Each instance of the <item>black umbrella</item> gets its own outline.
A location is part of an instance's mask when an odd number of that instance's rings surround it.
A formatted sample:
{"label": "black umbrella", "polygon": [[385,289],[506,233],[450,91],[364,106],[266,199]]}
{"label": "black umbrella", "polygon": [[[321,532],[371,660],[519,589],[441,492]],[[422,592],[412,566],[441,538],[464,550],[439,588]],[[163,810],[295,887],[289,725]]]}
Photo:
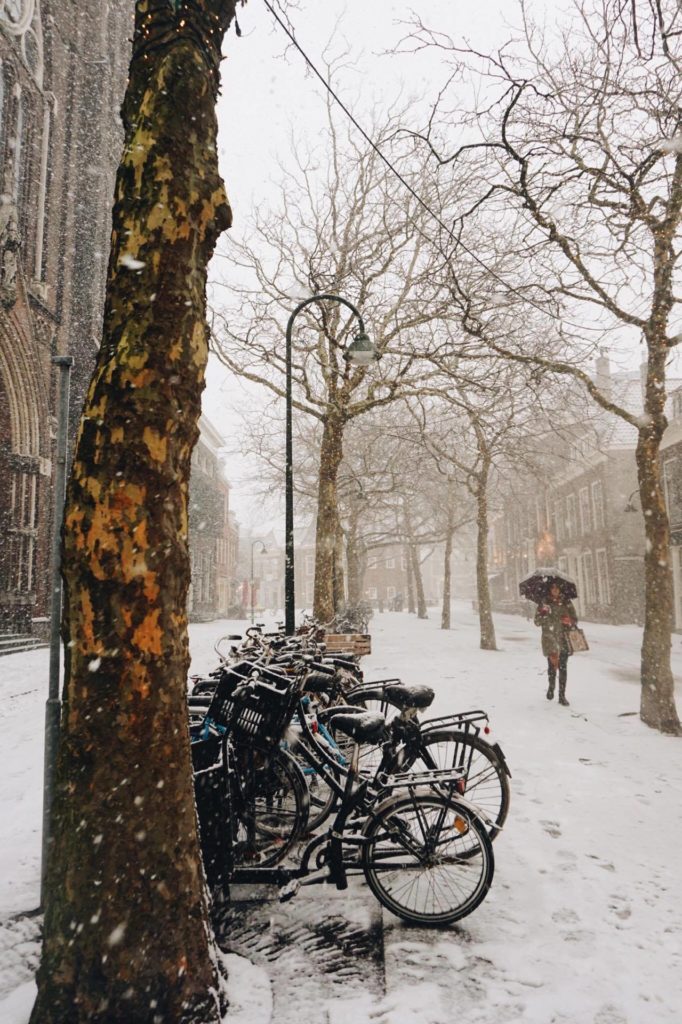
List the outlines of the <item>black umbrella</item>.
{"label": "black umbrella", "polygon": [[548,599],[550,585],[556,584],[560,589],[562,596],[567,599],[577,599],[577,588],[575,582],[565,574],[553,567],[539,567],[518,583],[521,596],[537,604],[544,602]]}

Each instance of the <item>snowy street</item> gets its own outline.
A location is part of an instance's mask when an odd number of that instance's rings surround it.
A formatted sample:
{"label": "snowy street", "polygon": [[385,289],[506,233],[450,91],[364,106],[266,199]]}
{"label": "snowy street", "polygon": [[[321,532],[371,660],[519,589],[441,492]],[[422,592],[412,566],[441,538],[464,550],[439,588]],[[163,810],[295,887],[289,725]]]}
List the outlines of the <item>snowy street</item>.
{"label": "snowy street", "polygon": [[[366,679],[392,675],[433,686],[437,694],[430,715],[484,707],[512,771],[512,802],[506,828],[495,844],[496,869],[492,890],[477,911],[458,925],[436,932],[407,927],[380,908],[367,889],[356,884],[345,894],[305,888],[294,902],[283,907],[247,896],[234,909],[227,937],[234,990],[231,1019],[242,1024],[357,1021],[384,1024],[448,1024],[455,1019],[479,1024],[678,1024],[682,1005],[681,843],[682,747],[679,740],[649,730],[638,719],[639,628],[584,624],[592,650],[569,660],[568,709],[545,699],[546,680],[537,631],[531,622],[515,616],[495,615],[499,652],[479,651],[476,619],[467,604],[456,603],[450,632],[439,631],[439,611],[431,608],[428,622],[403,613],[384,613],[372,619],[373,654],[362,662]],[[37,963],[39,918],[23,916],[38,904],[42,773],[42,738],[49,652],[42,650],[0,659],[3,699],[0,711],[4,768],[0,782],[3,841],[0,856],[0,1008],[1,1024],[25,1024],[32,997],[31,974]],[[218,636],[246,624],[216,622],[191,626],[192,672],[214,667],[213,643]],[[330,955],[330,938],[315,937],[326,919],[332,934],[346,937]],[[672,638],[677,677],[682,677],[682,636]],[[254,933],[240,939],[241,911]]]}

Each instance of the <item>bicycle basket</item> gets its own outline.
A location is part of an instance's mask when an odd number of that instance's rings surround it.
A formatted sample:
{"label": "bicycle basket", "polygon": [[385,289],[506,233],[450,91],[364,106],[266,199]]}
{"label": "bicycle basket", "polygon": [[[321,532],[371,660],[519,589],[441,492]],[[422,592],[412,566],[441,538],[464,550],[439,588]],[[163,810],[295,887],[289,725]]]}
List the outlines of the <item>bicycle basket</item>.
{"label": "bicycle basket", "polygon": [[242,675],[225,687],[220,698],[219,706],[213,707],[219,701],[215,700],[209,713],[213,719],[226,727],[231,737],[237,742],[246,742],[250,746],[265,750],[271,749],[279,744],[293,715],[298,699],[298,691],[292,680],[264,667],[258,667],[258,674],[251,691],[235,699],[233,695],[237,682],[245,682]]}

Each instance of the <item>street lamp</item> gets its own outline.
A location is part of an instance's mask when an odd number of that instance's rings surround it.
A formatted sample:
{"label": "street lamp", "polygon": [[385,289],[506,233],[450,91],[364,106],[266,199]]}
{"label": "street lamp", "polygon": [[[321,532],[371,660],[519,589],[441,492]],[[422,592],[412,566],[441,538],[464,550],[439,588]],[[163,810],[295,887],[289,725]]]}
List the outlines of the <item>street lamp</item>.
{"label": "street lamp", "polygon": [[347,307],[357,319],[359,324],[359,332],[343,353],[348,362],[360,366],[367,366],[379,358],[376,351],[366,333],[362,317],[354,305],[340,296],[325,293],[311,296],[298,304],[289,317],[286,330],[286,435],[285,466],[285,635],[294,635],[295,628],[294,524],[293,515],[293,454],[292,431],[292,330],[295,317],[309,304],[326,300],[335,301]]}
{"label": "street lamp", "polygon": [[254,551],[256,543],[261,545],[261,553],[263,554],[267,553],[267,549],[263,541],[258,539],[251,542],[251,569],[250,592],[250,612],[251,624],[254,624],[254,588],[255,584],[254,575]]}
{"label": "street lamp", "polygon": [[628,513],[632,513],[638,511],[641,511],[641,500],[640,503],[640,509],[638,510],[632,502],[634,496],[639,493],[639,488],[635,488],[628,497],[626,505],[623,510],[623,512]]}

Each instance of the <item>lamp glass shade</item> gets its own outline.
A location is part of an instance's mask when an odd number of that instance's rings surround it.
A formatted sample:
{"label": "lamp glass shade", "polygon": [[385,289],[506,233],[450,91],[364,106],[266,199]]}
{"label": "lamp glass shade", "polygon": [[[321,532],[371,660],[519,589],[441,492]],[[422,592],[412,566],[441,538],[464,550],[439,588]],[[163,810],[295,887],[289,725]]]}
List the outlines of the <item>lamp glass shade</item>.
{"label": "lamp glass shade", "polygon": [[363,366],[369,365],[378,359],[377,353],[368,336],[363,332],[355,337],[353,341],[345,350],[345,357],[350,362],[356,365]]}

